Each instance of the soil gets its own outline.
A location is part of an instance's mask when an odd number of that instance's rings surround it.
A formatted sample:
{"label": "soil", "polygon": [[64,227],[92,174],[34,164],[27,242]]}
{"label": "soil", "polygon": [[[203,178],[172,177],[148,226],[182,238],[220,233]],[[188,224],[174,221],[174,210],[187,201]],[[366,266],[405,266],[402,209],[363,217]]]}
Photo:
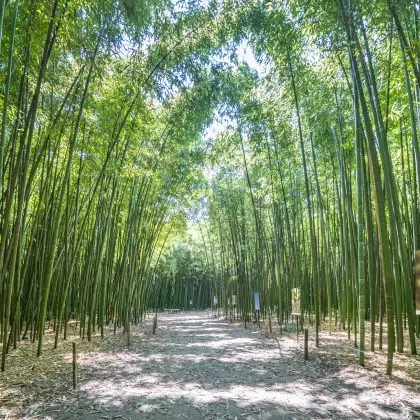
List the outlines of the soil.
{"label": "soil", "polygon": [[[330,336],[326,330],[320,333],[320,349],[315,348],[313,329],[310,330],[309,361],[303,360],[303,333],[296,339],[296,325],[290,322],[281,336],[267,333],[251,323],[246,330],[243,325],[212,317],[210,312],[187,312],[175,314],[159,314],[156,333],[152,335],[152,316],[143,323],[131,329],[131,346],[127,350],[125,334],[108,332],[103,340],[97,334],[91,342],[74,337],[61,342],[57,350],[51,349],[52,331],[46,335],[45,351],[39,359],[35,357],[35,343],[24,342],[10,354],[6,372],[0,374],[0,418],[53,419],[305,419],[380,419],[399,419],[420,418],[420,371],[418,358],[404,354],[395,356],[395,369],[392,378],[385,375],[386,352],[366,353],[366,369],[357,365],[357,350],[345,331],[336,331]],[[76,341],[78,349],[78,386],[72,390],[72,364],[71,341]]]}

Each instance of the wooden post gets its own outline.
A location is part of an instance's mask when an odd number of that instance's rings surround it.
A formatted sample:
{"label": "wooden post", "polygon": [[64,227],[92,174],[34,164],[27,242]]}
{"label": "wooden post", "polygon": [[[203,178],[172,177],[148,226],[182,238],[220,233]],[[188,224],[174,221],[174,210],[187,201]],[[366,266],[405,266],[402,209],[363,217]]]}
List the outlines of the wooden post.
{"label": "wooden post", "polygon": [[127,337],[127,347],[130,347],[131,345],[131,331],[130,320],[129,322],[128,320],[126,329]]}
{"label": "wooden post", "polygon": [[307,361],[309,360],[308,349],[308,329],[304,329],[304,357],[305,361]]}
{"label": "wooden post", "polygon": [[299,315],[296,315],[296,319],[297,335],[297,339],[298,341],[299,329]]}
{"label": "wooden post", "polygon": [[157,313],[156,313],[153,320],[152,333],[155,334],[157,326]]}
{"label": "wooden post", "polygon": [[73,371],[72,375],[73,383],[73,389],[76,389],[77,383],[77,367],[76,360],[77,356],[76,347],[76,342],[72,342],[73,358]]}

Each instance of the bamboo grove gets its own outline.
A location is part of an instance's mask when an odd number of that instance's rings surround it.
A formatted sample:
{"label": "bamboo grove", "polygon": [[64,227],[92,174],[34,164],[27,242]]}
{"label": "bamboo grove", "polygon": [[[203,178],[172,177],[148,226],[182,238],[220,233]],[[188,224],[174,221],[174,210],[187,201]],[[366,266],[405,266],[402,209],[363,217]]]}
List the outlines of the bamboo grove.
{"label": "bamboo grove", "polygon": [[[364,365],[365,352],[387,349],[387,374],[392,373],[393,353],[408,350],[415,355],[420,326],[414,303],[414,254],[420,247],[420,151],[418,141],[420,114],[420,9],[414,0],[256,1],[168,1],[0,0],[1,127],[0,138],[0,286],[2,370],[6,367],[7,356],[23,339],[37,342],[37,354],[41,355],[46,330],[54,332],[55,346],[68,335],[68,321],[78,320],[79,335],[88,340],[108,327],[123,328],[130,346],[130,324],[140,322],[147,308],[207,308],[214,302],[228,313],[236,297],[236,314],[247,324],[254,313],[253,292],[260,292],[262,317],[276,317],[280,326],[290,318],[292,288],[301,288],[301,318],[314,323],[318,346],[320,329],[345,329],[356,347],[360,365]],[[195,226],[195,240],[184,239],[188,224]],[[240,57],[242,49],[250,49],[258,60]]]}
{"label": "bamboo grove", "polygon": [[[105,326],[123,327],[130,342],[129,323],[141,321],[157,260],[170,234],[183,224],[180,199],[193,192],[200,179],[197,174],[201,153],[197,143],[202,127],[210,117],[211,92],[206,79],[171,96],[164,89],[166,82],[176,87],[177,66],[183,57],[176,50],[189,35],[175,37],[170,43],[157,41],[147,50],[141,50],[139,39],[151,37],[148,30],[154,17],[163,11],[158,4],[138,9],[136,4],[67,1],[39,2],[2,1],[0,13],[2,75],[3,81],[0,163],[1,169],[0,297],[1,313],[2,371],[6,364],[6,356],[22,339],[37,341],[37,354],[41,355],[45,329],[52,328],[55,333],[55,348],[60,338],[66,338],[68,320],[79,319],[80,335],[89,339],[98,329],[103,336]],[[165,27],[164,20],[158,22],[167,32],[175,29]],[[173,51],[172,63],[166,60]]]}
{"label": "bamboo grove", "polygon": [[197,247],[204,241],[212,253],[212,259],[205,270],[212,275],[212,291],[226,313],[236,310],[246,325],[255,315],[254,291],[260,293],[262,316],[277,317],[280,326],[291,317],[291,288],[300,287],[302,296],[301,319],[315,323],[315,345],[319,346],[319,329],[345,329],[354,343],[359,363],[364,366],[366,351],[382,350],[386,343],[388,375],[392,373],[393,353],[407,350],[416,355],[420,324],[415,312],[414,289],[414,256],[419,242],[419,147],[418,143],[419,113],[419,9],[415,2],[360,2],[339,0],[333,4],[320,2],[291,2],[282,7],[269,1],[249,14],[248,39],[268,69],[252,71],[247,67],[236,69],[233,82],[218,107],[219,131],[210,141],[207,163],[212,170],[206,198],[209,238],[197,238],[190,246]]}

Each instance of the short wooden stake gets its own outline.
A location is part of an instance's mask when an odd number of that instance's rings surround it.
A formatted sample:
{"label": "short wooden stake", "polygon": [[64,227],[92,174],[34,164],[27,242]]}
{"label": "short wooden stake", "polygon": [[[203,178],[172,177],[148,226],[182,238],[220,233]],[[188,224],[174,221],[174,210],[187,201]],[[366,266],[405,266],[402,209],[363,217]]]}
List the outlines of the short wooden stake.
{"label": "short wooden stake", "polygon": [[73,389],[76,389],[77,383],[77,367],[76,360],[77,362],[76,342],[72,342],[73,356],[73,371],[72,375],[73,383]]}
{"label": "short wooden stake", "polygon": [[157,323],[157,313],[156,313],[153,319],[152,332],[154,334],[156,333]]}
{"label": "short wooden stake", "polygon": [[130,347],[131,345],[131,329],[130,322],[127,322],[126,330],[127,336],[127,347]]}
{"label": "short wooden stake", "polygon": [[309,360],[308,349],[308,329],[304,329],[304,357],[305,361],[307,361]]}

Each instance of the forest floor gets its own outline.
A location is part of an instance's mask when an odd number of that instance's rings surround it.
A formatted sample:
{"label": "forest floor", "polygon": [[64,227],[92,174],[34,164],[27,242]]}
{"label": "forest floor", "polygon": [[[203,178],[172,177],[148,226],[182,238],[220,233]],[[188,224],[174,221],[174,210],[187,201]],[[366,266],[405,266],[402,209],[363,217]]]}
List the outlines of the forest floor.
{"label": "forest floor", "polygon": [[126,349],[126,340],[121,331],[114,335],[110,330],[104,339],[97,336],[90,342],[73,337],[78,344],[78,387],[72,391],[71,356],[71,340],[61,342],[57,350],[51,350],[52,333],[47,334],[45,351],[39,359],[35,358],[35,344],[24,343],[9,355],[7,371],[0,374],[0,418],[55,419],[272,419],[336,418],[345,419],[389,419],[420,418],[420,359],[396,354],[394,376],[388,377],[384,374],[386,357],[384,352],[367,353],[366,369],[358,366],[354,347],[344,331],[320,333],[321,348],[316,349],[310,331],[309,362],[303,361],[303,334],[297,339],[292,327],[276,340],[268,336],[254,324],[245,330],[242,325],[211,317],[210,312],[187,312],[173,315],[159,314],[156,335],[151,334],[152,317],[132,330],[131,349]]}

